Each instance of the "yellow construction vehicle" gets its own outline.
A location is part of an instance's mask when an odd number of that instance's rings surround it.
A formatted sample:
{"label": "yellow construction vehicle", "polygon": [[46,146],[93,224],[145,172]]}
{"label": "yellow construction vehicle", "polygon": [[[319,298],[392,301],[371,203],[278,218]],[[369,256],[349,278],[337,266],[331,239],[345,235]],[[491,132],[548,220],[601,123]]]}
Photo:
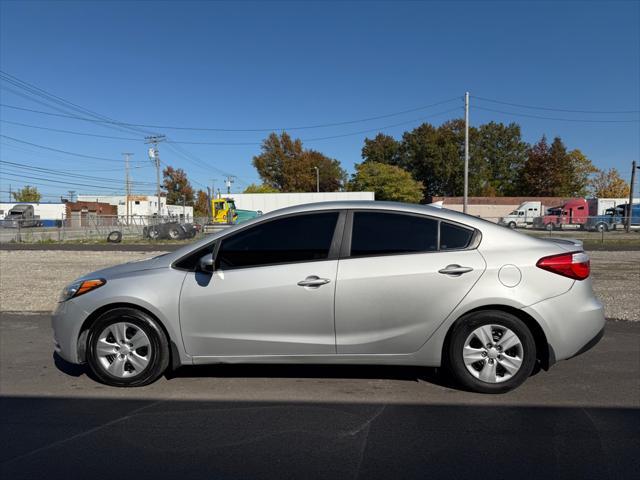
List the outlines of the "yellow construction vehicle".
{"label": "yellow construction vehicle", "polygon": [[234,201],[232,198],[216,198],[212,200],[211,209],[214,224],[235,224],[238,218]]}

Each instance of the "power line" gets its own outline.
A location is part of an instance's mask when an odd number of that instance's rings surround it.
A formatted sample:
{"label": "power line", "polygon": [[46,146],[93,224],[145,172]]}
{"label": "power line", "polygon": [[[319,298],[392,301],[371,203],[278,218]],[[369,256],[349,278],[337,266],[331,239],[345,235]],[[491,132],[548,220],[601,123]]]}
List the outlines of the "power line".
{"label": "power line", "polygon": [[436,106],[451,102],[460,98],[455,97],[449,99],[427,105],[392,113],[353,120],[312,125],[300,126],[261,128],[249,128],[241,129],[206,127],[159,125],[142,124],[116,121],[112,120],[99,120],[75,115],[47,112],[8,104],[0,103],[1,107],[41,114],[92,122],[117,125],[127,127],[139,127],[166,130],[206,131],[217,132],[266,132],[287,130],[288,131],[326,128],[366,122],[405,114],[427,109]]}
{"label": "power line", "polygon": [[[29,184],[51,186],[67,185],[80,186],[92,188],[96,188],[100,190],[107,190],[117,192],[122,191],[118,189],[114,189],[110,186],[90,184],[75,182],[61,181],[53,179],[46,178],[33,176],[19,175],[10,173],[4,173],[3,171],[2,176],[5,177],[8,175],[12,177],[10,180],[25,183],[23,179],[24,178],[32,179],[41,181],[40,183],[32,182],[25,182]],[[42,182],[48,182],[44,184]]]}
{"label": "power line", "polygon": [[54,148],[37,144],[12,137],[2,134],[0,134],[0,138],[5,138],[19,143],[28,145],[43,149],[65,154],[78,157],[104,161],[123,163],[123,160],[119,160],[89,155],[73,152],[71,152]]}
{"label": "power line", "polygon": [[[29,165],[17,162],[13,162],[0,159],[0,164],[4,164],[10,168],[25,170],[29,170],[37,172],[76,178],[87,180],[109,181],[114,182],[121,183],[121,179],[114,179],[81,174],[64,171]],[[156,185],[151,182],[141,182],[133,182],[134,184],[141,185]]]}
{"label": "power line", "polygon": [[481,100],[493,103],[531,109],[560,112],[569,113],[603,114],[625,114],[640,113],[640,110],[611,110],[607,111],[599,110],[577,110],[557,108],[536,106],[514,103],[507,102],[474,95],[474,99]]}
{"label": "power line", "polygon": [[19,122],[4,120],[0,119],[0,122],[13,125],[37,129],[62,133],[95,137],[109,139],[121,140],[130,141],[141,141],[142,137],[138,138],[132,137],[124,137],[104,135],[73,131],[69,130],[46,127],[29,124]]}
{"label": "power line", "polygon": [[640,120],[624,120],[602,119],[577,119],[565,118],[551,117],[536,115],[515,112],[511,112],[493,109],[479,106],[475,106],[474,108],[477,109],[491,112],[523,117],[540,119],[547,120],[561,121],[583,123],[636,123],[640,122]]}

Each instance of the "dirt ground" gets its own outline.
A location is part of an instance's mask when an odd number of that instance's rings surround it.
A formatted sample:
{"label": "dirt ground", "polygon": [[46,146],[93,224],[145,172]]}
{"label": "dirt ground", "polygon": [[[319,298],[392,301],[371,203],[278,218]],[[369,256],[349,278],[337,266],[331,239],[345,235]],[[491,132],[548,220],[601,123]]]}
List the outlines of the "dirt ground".
{"label": "dirt ground", "polygon": [[[53,310],[59,294],[65,285],[85,273],[116,264],[152,257],[164,252],[85,251],[34,250],[28,251],[12,251],[0,250],[0,311],[29,312],[44,312]],[[640,251],[591,251],[594,290],[604,304],[607,317],[612,319],[640,321]]]}

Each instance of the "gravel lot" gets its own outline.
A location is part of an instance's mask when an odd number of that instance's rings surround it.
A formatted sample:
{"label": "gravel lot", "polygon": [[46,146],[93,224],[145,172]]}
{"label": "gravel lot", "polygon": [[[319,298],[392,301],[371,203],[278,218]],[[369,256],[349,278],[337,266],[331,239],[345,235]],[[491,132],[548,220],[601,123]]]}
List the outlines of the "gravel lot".
{"label": "gravel lot", "polygon": [[[58,294],[67,283],[87,272],[113,265],[154,256],[164,252],[84,251],[49,251],[45,250],[15,251],[0,250],[0,311],[44,312],[53,310]],[[640,321],[640,251],[590,251],[595,292],[605,305],[607,317],[613,319]]]}

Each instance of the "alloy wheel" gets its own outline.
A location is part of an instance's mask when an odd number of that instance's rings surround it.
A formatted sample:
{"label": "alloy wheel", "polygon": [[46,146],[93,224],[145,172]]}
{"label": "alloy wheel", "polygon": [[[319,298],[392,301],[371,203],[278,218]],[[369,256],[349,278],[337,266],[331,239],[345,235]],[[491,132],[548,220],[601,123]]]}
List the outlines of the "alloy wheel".
{"label": "alloy wheel", "polygon": [[139,326],[126,322],[117,322],[106,327],[101,333],[98,338],[95,350],[97,359],[106,372],[119,378],[127,378],[136,376],[143,372],[150,363],[152,351],[149,337]]}
{"label": "alloy wheel", "polygon": [[464,363],[467,369],[475,378],[488,383],[499,383],[509,380],[519,371],[524,359],[524,352],[521,339],[511,330],[501,325],[490,324],[479,327],[470,333],[464,343],[462,355]]}

